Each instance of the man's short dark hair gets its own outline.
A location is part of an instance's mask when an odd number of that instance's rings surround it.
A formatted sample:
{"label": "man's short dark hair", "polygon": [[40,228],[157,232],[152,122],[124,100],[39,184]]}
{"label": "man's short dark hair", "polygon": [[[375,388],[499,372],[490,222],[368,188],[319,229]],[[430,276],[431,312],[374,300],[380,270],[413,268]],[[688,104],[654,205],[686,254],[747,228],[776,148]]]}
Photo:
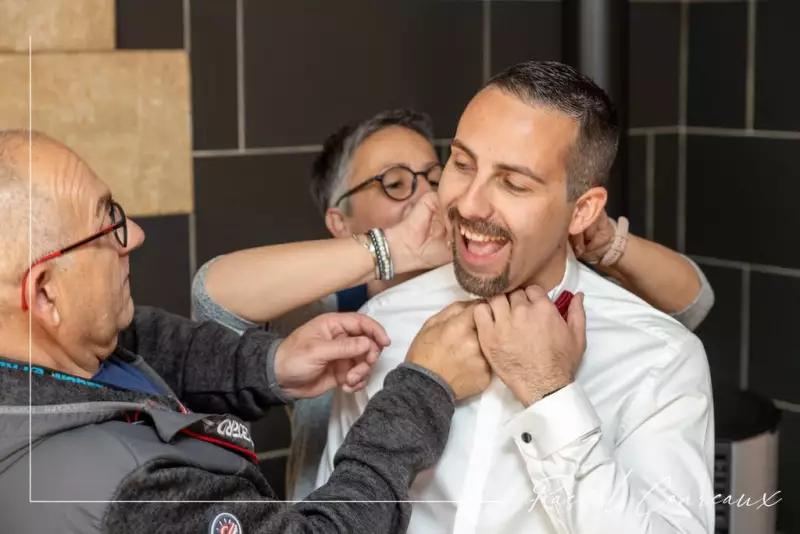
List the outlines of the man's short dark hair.
{"label": "man's short dark hair", "polygon": [[[334,132],[325,142],[322,151],[313,163],[311,182],[311,193],[316,204],[323,215],[336,199],[347,190],[349,170],[353,155],[358,147],[371,135],[391,126],[401,126],[414,131],[433,143],[433,127],[431,119],[427,114],[409,109],[397,109],[382,112],[358,123],[347,125]],[[344,212],[349,213],[349,203],[346,198],[342,206]]]}
{"label": "man's short dark hair", "polygon": [[616,109],[606,93],[587,76],[570,66],[561,63],[529,61],[514,66],[495,76],[487,83],[487,87],[496,87],[530,105],[547,107],[566,114],[579,122],[579,134],[567,158],[568,198],[573,201],[592,187],[605,185],[617,152],[619,129]]}

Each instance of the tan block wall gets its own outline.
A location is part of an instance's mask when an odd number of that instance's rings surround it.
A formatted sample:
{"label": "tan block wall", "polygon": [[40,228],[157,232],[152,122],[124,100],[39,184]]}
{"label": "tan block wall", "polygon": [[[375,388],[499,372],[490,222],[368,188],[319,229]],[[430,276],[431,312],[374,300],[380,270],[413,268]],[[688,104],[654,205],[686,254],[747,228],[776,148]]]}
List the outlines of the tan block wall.
{"label": "tan block wall", "polygon": [[[32,64],[33,129],[43,131],[74,149],[111,188],[114,195],[130,215],[154,215],[191,212],[193,208],[193,177],[191,146],[190,80],[187,54],[182,51],[118,51],[99,53],[46,53],[33,55]],[[28,127],[28,56],[21,54],[0,54],[0,129]]]}
{"label": "tan block wall", "polygon": [[65,51],[110,50],[114,49],[116,28],[115,19],[115,0],[0,0],[0,51],[28,51],[30,35],[34,52],[39,51]]}

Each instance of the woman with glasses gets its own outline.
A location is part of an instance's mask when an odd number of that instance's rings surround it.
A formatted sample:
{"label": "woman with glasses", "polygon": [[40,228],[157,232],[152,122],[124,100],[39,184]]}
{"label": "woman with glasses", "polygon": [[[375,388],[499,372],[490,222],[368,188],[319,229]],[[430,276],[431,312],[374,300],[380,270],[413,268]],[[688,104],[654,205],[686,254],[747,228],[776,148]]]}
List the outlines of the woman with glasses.
{"label": "woman with glasses", "polygon": [[[395,110],[379,114],[354,126],[345,127],[329,137],[313,167],[311,191],[333,239],[277,245],[239,251],[211,260],[198,271],[193,284],[194,311],[197,319],[213,319],[237,331],[268,324],[269,329],[283,336],[314,316],[330,311],[357,311],[369,298],[426,270],[453,261],[435,195],[442,169],[434,147],[431,121],[426,115],[410,110]],[[626,221],[621,217],[619,225],[603,215],[595,225],[572,242],[577,256],[601,269],[647,301],[693,328],[703,320],[713,303],[713,293],[701,270],[689,259],[656,244],[626,233]],[[286,489],[291,499],[303,499],[314,487],[317,466],[326,442],[331,395],[295,403],[292,415],[293,442]],[[364,388],[365,382],[348,382],[347,390]],[[613,256],[619,261],[611,266],[605,260]],[[341,369],[346,380],[349,369]]]}

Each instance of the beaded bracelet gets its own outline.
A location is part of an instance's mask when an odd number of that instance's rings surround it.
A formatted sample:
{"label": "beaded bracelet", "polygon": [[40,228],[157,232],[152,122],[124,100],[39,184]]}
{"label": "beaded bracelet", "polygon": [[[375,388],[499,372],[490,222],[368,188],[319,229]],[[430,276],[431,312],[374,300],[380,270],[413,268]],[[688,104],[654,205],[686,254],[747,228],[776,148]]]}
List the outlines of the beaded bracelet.
{"label": "beaded bracelet", "polygon": [[388,241],[387,243],[383,229],[375,228],[368,231],[367,235],[371,242],[376,252],[376,278],[379,280],[390,280],[395,276],[394,268],[389,250]]}

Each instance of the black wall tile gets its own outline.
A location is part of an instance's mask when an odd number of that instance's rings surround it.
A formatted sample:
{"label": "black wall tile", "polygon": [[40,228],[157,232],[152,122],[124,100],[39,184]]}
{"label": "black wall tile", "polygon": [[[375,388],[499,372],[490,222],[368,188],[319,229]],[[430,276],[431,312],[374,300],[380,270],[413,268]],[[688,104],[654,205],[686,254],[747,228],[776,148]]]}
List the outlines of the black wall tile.
{"label": "black wall tile", "polygon": [[[778,488],[781,492],[772,502],[779,498],[783,499],[778,505],[778,518],[777,523],[778,532],[789,534],[800,532],[800,457],[797,453],[800,448],[800,414],[789,412],[783,412],[779,430]],[[756,496],[755,500],[761,496]]]}
{"label": "black wall tile", "polygon": [[438,152],[442,165],[446,165],[447,162],[451,154],[451,147],[450,144],[439,147]]}
{"label": "black wall tile", "polygon": [[117,37],[117,48],[124,49],[180,49],[184,48],[183,35],[183,0],[117,0],[116,5]]}
{"label": "black wall tile", "polygon": [[661,4],[653,3],[630,3],[629,52],[630,63],[629,70],[629,127],[673,125],[678,124],[679,58],[680,32],[680,4],[670,2]]}
{"label": "black wall tile", "polygon": [[189,215],[169,215],[150,217],[131,217],[135,222],[141,226],[145,233],[145,240],[142,246],[130,254],[131,284],[131,292],[136,305],[146,305],[158,307],[186,317],[190,314]]}
{"label": "black wall tile", "polygon": [[647,140],[646,136],[628,136],[628,175],[629,189],[628,193],[629,205],[626,215],[630,223],[630,232],[639,236],[646,237],[647,204],[646,185],[646,160]]}
{"label": "black wall tile", "polygon": [[757,3],[757,28],[756,51],[755,127],[759,129],[777,129],[800,130],[800,101],[795,90],[786,88],[796,88],[800,83],[800,70],[794,67],[795,63],[793,59],[800,48],[800,34],[797,30],[797,24],[800,19],[800,3],[792,0],[777,0]]}
{"label": "black wall tile", "polygon": [[695,3],[690,5],[688,101],[687,120],[688,124],[696,126],[741,128],[745,127],[747,44],[747,2],[730,2],[726,3]]}
{"label": "black wall tile", "polygon": [[678,190],[678,135],[660,135],[655,138],[654,173],[654,240],[663,245],[673,249],[677,248],[677,212]]}
{"label": "black wall tile", "polygon": [[687,143],[687,250],[692,254],[788,267],[800,267],[800,248],[791,245],[797,225],[796,200],[800,194],[800,157],[800,141],[734,137],[689,136]]}
{"label": "black wall tile", "polygon": [[236,57],[236,1],[191,0],[191,47],[193,140],[195,149],[215,149],[234,148],[238,146],[237,62]]}
{"label": "black wall tile", "polygon": [[562,59],[561,49],[562,7],[560,2],[541,2],[503,1],[490,3],[491,37],[491,73],[495,74],[519,62],[533,60],[552,60],[557,61]]}
{"label": "black wall tile", "polygon": [[459,116],[469,100],[481,86],[481,44],[482,4],[478,2],[431,2],[427,0],[408,0],[401,2],[294,0],[290,2],[268,2],[245,0],[245,46],[247,113],[247,145],[253,147],[319,144],[334,130],[343,124],[367,117],[383,109],[404,106],[414,107],[432,114],[438,138],[452,136]]}
{"label": "black wall tile", "polygon": [[214,256],[243,248],[294,241],[330,237],[322,218],[315,207],[308,189],[311,166],[315,154],[272,156],[236,156],[220,158],[196,158],[195,165],[196,229],[198,266]]}
{"label": "black wall tile", "polygon": [[741,312],[741,302],[742,274],[741,270],[699,264],[709,281],[715,293],[715,304],[707,317],[695,332],[703,342],[708,358],[713,381],[727,384],[738,388],[740,381]]}
{"label": "black wall tile", "polygon": [[800,310],[796,307],[800,299],[800,278],[753,272],[751,276],[750,307],[750,379],[749,384],[752,389],[770,397],[800,404],[800,389],[796,385],[800,376],[800,342],[795,334],[800,323]]}
{"label": "black wall tile", "polygon": [[277,496],[278,500],[287,500],[285,485],[285,475],[286,471],[287,457],[280,457],[277,458],[260,461],[260,467],[262,472]]}
{"label": "black wall tile", "polygon": [[267,416],[260,420],[251,423],[251,434],[255,447],[256,452],[270,451],[288,448],[291,443],[291,427],[289,418],[285,409],[276,407],[268,411]]}

